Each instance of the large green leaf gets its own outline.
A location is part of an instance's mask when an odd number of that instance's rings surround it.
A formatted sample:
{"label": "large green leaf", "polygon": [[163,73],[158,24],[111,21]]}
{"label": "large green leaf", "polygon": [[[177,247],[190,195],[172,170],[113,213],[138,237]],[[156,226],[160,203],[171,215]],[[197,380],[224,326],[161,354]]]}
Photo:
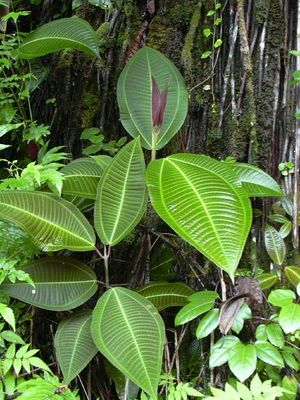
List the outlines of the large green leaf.
{"label": "large green leaf", "polygon": [[175,283],[159,282],[155,282],[147,285],[139,289],[138,293],[143,296],[150,301],[160,310],[173,306],[184,306],[187,302],[187,298],[195,292],[185,284],[180,282]]}
{"label": "large green leaf", "polygon": [[244,381],[255,371],[257,362],[257,357],[255,345],[253,344],[244,345],[243,343],[239,342],[234,345],[230,350],[229,360],[228,361],[231,372],[242,382]]}
{"label": "large green leaf", "polygon": [[116,367],[127,376],[127,377],[155,399],[157,398],[157,389],[161,372],[163,348],[165,339],[164,323],[154,305],[142,296],[125,288],[114,288],[107,291],[99,300],[94,310],[91,330],[94,341],[101,353]]}
{"label": "large green leaf", "polygon": [[196,335],[197,339],[201,339],[207,336],[215,330],[219,324],[220,318],[220,310],[218,309],[212,309],[202,318],[196,330]]}
{"label": "large green leaf", "polygon": [[[161,149],[175,135],[182,125],[186,117],[188,104],[188,96],[184,81],[181,75],[177,69],[163,54],[149,47],[145,47],[136,52],[122,72],[119,79],[117,90],[118,103],[120,110],[121,121],[126,130],[134,137],[141,136],[143,147],[150,149],[154,148]],[[156,145],[152,117],[152,77],[156,81],[161,93],[166,87],[168,91],[166,107],[163,122],[158,135]]]}
{"label": "large green leaf", "polygon": [[264,238],[266,248],[267,252],[272,260],[274,262],[280,266],[283,262],[285,257],[286,251],[285,244],[281,236],[277,230],[273,227],[269,225],[267,225],[265,229]]}
{"label": "large green leaf", "polygon": [[64,383],[67,385],[83,370],[92,359],[98,351],[98,350],[91,336],[91,331],[92,311],[82,311],[72,315],[60,323],[56,331],[54,343],[55,344],[56,356],[64,377]]}
{"label": "large green leaf", "polygon": [[64,174],[63,186],[62,190],[63,194],[68,194],[86,198],[95,199],[96,197],[97,186],[102,175],[103,170],[98,163],[91,158],[81,158],[73,161],[68,164],[59,171]]}
{"label": "large green leaf", "polygon": [[20,226],[31,235],[34,240],[40,247],[43,251],[57,251],[63,249],[67,249],[75,251],[85,251],[94,249],[95,239],[95,234],[90,224],[81,212],[71,203],[63,199],[51,194],[42,192],[16,191],[0,191],[0,217],[13,222]]}
{"label": "large green leaf", "polygon": [[29,274],[35,285],[35,288],[31,285],[25,282],[19,281],[13,283],[6,281],[2,284],[0,290],[7,295],[43,309],[58,311],[69,310],[79,306],[87,301],[90,297],[94,295],[97,289],[97,279],[95,273],[89,267],[77,260],[67,257],[45,257],[32,262],[22,267],[22,270]]}
{"label": "large green leaf", "polygon": [[94,216],[96,230],[103,244],[114,245],[121,241],[138,223],[145,212],[147,201],[147,192],[144,175],[145,173],[145,163],[139,137],[129,143],[120,150],[105,170],[98,185]]}
{"label": "large green leaf", "polygon": [[243,187],[247,192],[250,197],[278,196],[284,196],[279,186],[273,178],[263,171],[255,166],[249,164],[243,163],[225,163],[232,171],[236,173],[238,179],[242,184]]}
{"label": "large green leaf", "polygon": [[152,204],[159,216],[177,233],[201,252],[218,266],[226,271],[232,278],[240,258],[252,223],[252,213],[250,201],[245,191],[240,187],[235,177],[230,174],[224,164],[206,156],[189,154],[177,154],[164,159],[152,161],[148,166],[147,175],[147,183]]}
{"label": "large green leaf", "polygon": [[79,50],[91,55],[99,57],[99,41],[96,33],[88,22],[80,18],[74,17],[70,18],[64,18],[44,24],[32,32],[27,36],[25,38],[19,46],[18,53],[21,58],[29,59],[43,56],[63,49],[70,48]]}

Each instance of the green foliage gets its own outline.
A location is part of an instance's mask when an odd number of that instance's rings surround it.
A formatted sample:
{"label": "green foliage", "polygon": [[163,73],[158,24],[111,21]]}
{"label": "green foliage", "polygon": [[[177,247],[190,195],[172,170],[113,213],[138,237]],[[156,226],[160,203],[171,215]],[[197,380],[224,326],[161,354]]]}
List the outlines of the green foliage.
{"label": "green foliage", "polygon": [[106,152],[112,156],[116,154],[121,147],[126,143],[127,139],[126,137],[121,137],[118,141],[114,140],[109,141],[108,143],[104,143],[105,136],[101,132],[99,128],[86,128],[81,134],[81,139],[90,141],[92,144],[87,147],[83,149],[83,154],[88,155],[96,154],[101,151]]}
{"label": "green foliage", "polygon": [[84,251],[94,249],[95,236],[92,228],[87,220],[73,204],[65,200],[48,193],[20,191],[4,191],[0,192],[0,217],[16,223],[29,233],[33,240],[45,251],[53,251],[63,249],[68,249],[78,251]]}
{"label": "green foliage", "polygon": [[[166,57],[157,51],[149,47],[145,47],[136,52],[122,72],[118,82],[117,94],[120,113],[121,121],[126,130],[134,137],[141,136],[141,142],[143,147],[154,150],[163,148],[178,131],[184,122],[187,112],[187,105],[188,97],[184,81],[178,70],[175,67]],[[163,112],[163,120],[161,124],[158,128],[153,125],[153,113],[154,111],[153,102],[159,102],[159,100],[154,98],[154,91],[152,87],[153,79],[156,81],[160,91],[167,90],[166,108]]]}
{"label": "green foliage", "polygon": [[237,382],[235,387],[227,383],[225,385],[225,390],[223,391],[215,388],[211,388],[212,396],[205,397],[206,400],[211,400],[215,399],[222,400],[228,400],[229,398],[232,400],[274,400],[279,397],[280,397],[287,391],[281,387],[277,386],[272,386],[272,381],[270,380],[262,382],[256,373],[250,384],[250,388],[243,384],[239,382]]}
{"label": "green foliage", "polygon": [[30,59],[40,57],[63,49],[70,48],[80,50],[90,55],[99,57],[99,53],[97,35],[87,21],[74,17],[72,18],[64,18],[44,24],[31,33],[23,40],[18,49],[18,53],[21,58]]}
{"label": "green foliage", "polygon": [[134,227],[138,224],[146,209],[147,194],[144,175],[145,173],[145,163],[139,137],[122,148],[105,170],[98,184],[94,215],[96,230],[103,244],[111,245],[115,245],[131,232]]}
{"label": "green foliage", "polygon": [[157,213],[176,232],[184,239],[191,244],[219,267],[226,271],[232,278],[239,261],[251,226],[252,214],[250,202],[246,194],[235,179],[235,175],[230,175],[225,164],[204,156],[188,154],[171,155],[165,159],[152,161],[147,170],[147,183],[152,204]]}
{"label": "green foliage", "polygon": [[182,306],[186,304],[188,300],[188,297],[194,293],[192,289],[183,283],[179,282],[175,283],[157,282],[154,282],[146,285],[138,289],[138,293],[143,296],[156,306],[158,310],[162,310],[169,307],[176,306]]}
{"label": "green foliage", "polygon": [[152,397],[156,399],[161,368],[163,348],[165,340],[165,330],[163,321],[152,303],[140,295],[125,288],[114,288],[106,292],[99,300],[93,312],[93,317],[91,330],[94,341],[101,353],[114,365],[130,379]]}
{"label": "green foliage", "polygon": [[59,364],[64,376],[64,383],[67,385],[82,371],[95,355],[99,351],[93,341],[91,334],[92,311],[83,311],[74,314],[60,323],[55,335],[55,344],[56,354]]}

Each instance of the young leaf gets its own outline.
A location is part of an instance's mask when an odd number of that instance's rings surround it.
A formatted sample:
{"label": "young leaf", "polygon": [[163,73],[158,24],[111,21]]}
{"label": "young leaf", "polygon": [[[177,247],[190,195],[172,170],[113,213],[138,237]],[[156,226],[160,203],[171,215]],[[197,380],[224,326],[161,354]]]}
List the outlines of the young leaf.
{"label": "young leaf", "polygon": [[[144,47],[135,53],[121,73],[118,83],[117,91],[118,103],[120,110],[121,122],[130,135],[134,137],[141,136],[141,145],[147,149],[159,149],[165,146],[181,127],[186,117],[188,104],[188,95],[184,81],[180,73],[174,65],[162,54],[156,50],[148,47]],[[159,133],[157,137],[153,124],[157,125],[159,121]],[[154,100],[155,93],[158,94]],[[157,85],[153,85],[153,80]]]}
{"label": "young leaf", "polygon": [[98,185],[94,216],[96,230],[102,242],[102,243],[113,246],[120,242],[125,236],[129,234],[138,223],[145,212],[147,199],[147,191],[144,177],[145,165],[144,157],[139,137],[129,143],[121,149],[108,166],[102,176]]}
{"label": "young leaf", "polygon": [[282,307],[282,308],[279,314],[279,323],[282,328],[286,334],[295,332],[296,330],[300,329],[300,305],[298,304],[292,303]]}
{"label": "young leaf", "polygon": [[217,293],[210,291],[203,291],[195,293],[188,298],[189,303],[180,310],[176,316],[175,321],[175,326],[181,325],[186,323],[192,320],[198,316],[210,310],[213,306],[215,301],[218,297]]}
{"label": "young leaf", "polygon": [[266,273],[258,276],[257,279],[259,283],[262,290],[266,290],[269,289],[275,285],[278,281],[279,280],[277,275],[274,273]]}
{"label": "young leaf", "polygon": [[287,278],[293,286],[297,287],[297,286],[300,282],[300,267],[296,266],[289,266],[285,267],[284,271]]}
{"label": "young leaf", "polygon": [[131,380],[152,397],[156,398],[162,363],[163,348],[165,340],[164,324],[158,312],[152,303],[139,294],[124,288],[114,288],[109,290],[102,295],[93,312],[93,317],[91,329],[93,340],[100,351],[108,360]]}
{"label": "young leaf", "polygon": [[94,249],[95,237],[94,231],[89,223],[82,213],[71,203],[63,199],[51,194],[42,192],[32,192],[19,190],[13,191],[8,190],[0,192],[0,217],[13,222],[20,226],[27,231],[43,251],[57,251],[63,249],[67,249],[75,251],[85,251]]}
{"label": "young leaf", "polygon": [[228,361],[229,357],[229,353],[230,349],[238,343],[240,343],[239,339],[235,336],[224,336],[224,337],[218,340],[213,346],[210,354],[209,363],[210,368],[214,368],[220,366],[224,364]]}
{"label": "young leaf", "polygon": [[245,345],[240,342],[234,345],[230,350],[229,360],[228,361],[229,367],[231,371],[241,382],[245,381],[248,377],[252,375],[256,368],[257,358],[255,346],[252,344]]}
{"label": "young leaf", "polygon": [[79,50],[94,56],[99,57],[99,53],[98,38],[96,33],[88,22],[80,18],[73,17],[71,18],[62,18],[42,25],[25,37],[18,49],[18,53],[21,58],[29,59],[43,56],[63,49],[70,48]]}
{"label": "young leaf", "polygon": [[283,368],[284,364],[282,357],[278,350],[277,351],[276,347],[269,343],[265,341],[257,341],[255,344],[256,354],[257,352],[257,357],[263,361],[265,363]]}
{"label": "young leaf", "polygon": [[291,304],[295,298],[296,297],[293,291],[285,289],[276,289],[278,290],[273,290],[268,297],[268,302],[275,306],[280,307],[282,307]]}
{"label": "young leaf", "polygon": [[281,327],[276,323],[271,323],[266,325],[266,331],[267,337],[270,343],[279,348],[282,349],[284,345],[284,336]]}
{"label": "young leaf", "polygon": [[196,335],[197,339],[201,339],[208,336],[211,333],[218,327],[220,318],[220,313],[219,309],[212,309],[202,318],[196,330]]}
{"label": "young leaf", "polygon": [[246,191],[250,197],[281,196],[283,195],[282,191],[277,183],[266,173],[260,169],[250,164],[242,163],[226,163],[228,169],[232,171],[236,174],[237,178],[242,184],[243,187]]}
{"label": "young leaf", "polygon": [[267,252],[272,260],[274,262],[280,266],[283,262],[285,257],[286,251],[285,244],[282,238],[278,232],[275,228],[269,225],[266,226],[264,237]]}
{"label": "young leaf", "polygon": [[70,310],[86,302],[97,290],[97,278],[93,271],[87,266],[81,262],[69,257],[46,257],[34,261],[22,267],[23,271],[28,273],[34,282],[35,287],[26,282],[18,281],[14,283],[8,282],[2,283],[0,287],[1,292],[25,302],[44,309],[56,311]]}
{"label": "young leaf", "polygon": [[60,323],[56,332],[54,342],[57,358],[64,377],[64,383],[67,385],[83,370],[96,354],[98,350],[91,336],[91,331],[92,311],[81,311],[64,320]]}
{"label": "young leaf", "polygon": [[176,306],[184,306],[187,302],[189,296],[195,292],[185,284],[180,282],[174,283],[156,282],[148,284],[141,288],[136,291],[143,296],[156,306],[158,310],[162,310],[169,307]]}
{"label": "young leaf", "polygon": [[147,182],[153,207],[162,219],[177,233],[232,277],[240,259],[251,224],[252,218],[252,212],[249,199],[245,192],[240,188],[234,176],[229,173],[222,163],[205,156],[189,154],[176,154],[163,159],[152,161],[147,168]]}

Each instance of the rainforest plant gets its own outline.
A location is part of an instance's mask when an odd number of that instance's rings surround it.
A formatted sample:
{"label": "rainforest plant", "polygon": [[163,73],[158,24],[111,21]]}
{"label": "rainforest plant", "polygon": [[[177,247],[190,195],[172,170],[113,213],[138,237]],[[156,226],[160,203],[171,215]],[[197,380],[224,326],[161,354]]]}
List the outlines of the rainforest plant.
{"label": "rainforest plant", "polygon": [[[231,329],[239,333],[245,319],[251,318],[250,308],[236,299],[226,304],[223,289],[221,311],[213,307],[220,294],[207,290],[196,292],[184,283],[155,282],[132,290],[111,284],[109,271],[111,255],[116,245],[123,241],[149,213],[151,205],[158,215],[181,239],[195,248],[221,273],[225,272],[233,282],[252,223],[251,197],[282,196],[280,188],[271,177],[255,166],[237,162],[229,163],[218,161],[205,155],[182,153],[157,159],[157,152],[168,144],[184,123],[188,107],[188,95],[184,81],[178,70],[164,55],[149,47],[144,47],[133,56],[120,75],[117,91],[121,122],[126,130],[134,139],[120,149],[114,157],[99,154],[74,160],[60,169],[62,188],[51,194],[46,188],[47,180],[34,187],[0,190],[0,217],[24,230],[36,248],[45,254],[21,266],[22,270],[33,282],[19,280],[13,283],[8,278],[0,286],[1,293],[46,310],[72,312],[58,325],[54,341],[57,358],[66,386],[85,368],[99,350],[111,365],[125,375],[127,387],[131,383],[142,389],[144,398],[157,399],[166,339],[165,324],[159,312],[171,306],[183,306],[175,320],[176,325],[184,324],[207,312],[198,327],[197,336],[202,339],[219,325],[221,316],[233,305],[235,309],[231,321],[222,331],[225,336]],[[27,36],[18,47],[18,56],[29,59],[70,47],[84,51],[90,55],[99,56],[96,34],[86,22],[78,18],[58,20],[42,26]],[[257,344],[243,344],[237,336],[229,335],[212,344],[211,367],[217,367],[212,361],[216,349],[221,349],[224,358],[219,358],[218,365],[229,362],[230,370],[241,380],[245,380],[254,372],[257,358],[265,361],[265,356],[258,356],[270,350],[269,336]],[[299,308],[294,292],[285,303],[274,301],[275,294],[270,293],[269,302],[280,309],[277,328],[293,334],[299,327],[298,322],[288,328],[289,310],[298,318]],[[105,273],[104,293],[99,296],[99,283],[93,268],[72,256],[64,252],[94,252],[102,260]],[[198,392],[188,384],[184,385],[179,382],[171,391],[175,399],[197,396]],[[94,213],[93,219],[76,205],[78,199],[89,199]],[[98,302],[92,310],[87,304],[83,309],[71,311],[85,304],[92,298]],[[151,162],[146,166],[145,157],[146,150],[150,152]],[[283,367],[284,362],[281,357],[276,366]],[[269,389],[266,383],[262,390]]]}

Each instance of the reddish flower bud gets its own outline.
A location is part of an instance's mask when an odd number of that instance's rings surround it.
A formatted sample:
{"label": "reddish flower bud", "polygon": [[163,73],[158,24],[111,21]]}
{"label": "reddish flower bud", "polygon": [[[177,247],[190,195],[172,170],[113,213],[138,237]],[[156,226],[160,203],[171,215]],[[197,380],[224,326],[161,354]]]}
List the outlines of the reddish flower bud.
{"label": "reddish flower bud", "polygon": [[161,127],[163,123],[164,115],[167,101],[168,91],[167,85],[162,92],[160,92],[156,81],[152,76],[152,119],[153,127]]}

